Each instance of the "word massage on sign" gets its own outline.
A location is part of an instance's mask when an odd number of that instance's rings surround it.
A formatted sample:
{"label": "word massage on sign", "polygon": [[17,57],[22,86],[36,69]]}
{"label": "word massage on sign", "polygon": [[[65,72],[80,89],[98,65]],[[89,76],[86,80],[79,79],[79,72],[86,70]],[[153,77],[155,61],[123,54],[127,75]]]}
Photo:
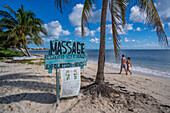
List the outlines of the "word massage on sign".
{"label": "word massage on sign", "polygon": [[45,55],[45,69],[55,69],[59,68],[76,67],[81,66],[83,68],[84,65],[86,65],[86,60],[87,62],[85,54],[85,47],[84,43],[77,42],[65,41],[50,41],[50,46],[49,55]]}
{"label": "word massage on sign", "polygon": [[66,41],[68,42],[64,41],[54,41],[56,42],[52,41],[50,42],[51,54],[50,52],[51,56],[53,54],[57,55],[62,54],[84,54],[85,52],[84,43],[76,42]]}

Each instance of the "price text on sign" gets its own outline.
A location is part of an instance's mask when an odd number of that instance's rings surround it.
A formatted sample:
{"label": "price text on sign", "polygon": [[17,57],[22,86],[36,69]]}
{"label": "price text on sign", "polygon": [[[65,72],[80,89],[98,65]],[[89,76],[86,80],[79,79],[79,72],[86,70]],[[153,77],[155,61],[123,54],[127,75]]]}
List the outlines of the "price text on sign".
{"label": "price text on sign", "polygon": [[79,94],[80,86],[81,82],[80,71],[80,67],[73,67],[69,68],[64,68],[60,69],[61,83],[60,97],[63,98],[61,97],[66,97],[75,96]]}

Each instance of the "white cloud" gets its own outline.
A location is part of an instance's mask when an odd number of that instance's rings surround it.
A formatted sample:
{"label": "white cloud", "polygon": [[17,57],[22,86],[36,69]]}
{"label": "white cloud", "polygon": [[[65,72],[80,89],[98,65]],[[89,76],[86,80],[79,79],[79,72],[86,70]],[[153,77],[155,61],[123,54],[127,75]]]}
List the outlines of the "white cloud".
{"label": "white cloud", "polygon": [[138,26],[136,30],[138,31],[140,31],[143,30],[139,27]]}
{"label": "white cloud", "polygon": [[[81,24],[81,18],[84,4],[75,4],[77,5],[73,7],[73,10],[69,16],[69,20],[73,26],[80,26]],[[95,12],[91,11],[91,15],[89,19],[89,23],[93,23],[100,22],[101,16],[101,9],[95,11],[93,11]],[[95,9],[95,6],[93,6],[93,9]]]}
{"label": "white cloud", "polygon": [[117,41],[120,43],[123,41],[121,40]]}
{"label": "white cloud", "polygon": [[109,37],[108,40],[111,40],[113,38]]}
{"label": "white cloud", "polygon": [[133,39],[132,42],[135,42],[135,39]]}
{"label": "white cloud", "polygon": [[[75,31],[73,32],[77,37],[81,37],[81,27],[79,27],[75,28]],[[90,30],[86,27],[84,28],[85,36],[88,36],[90,32]]]}
{"label": "white cloud", "polygon": [[125,24],[124,30],[133,30],[133,24]]}
{"label": "white cloud", "polygon": [[43,27],[47,30],[48,36],[45,36],[42,34],[39,35],[43,38],[44,41],[48,41],[54,39],[58,39],[60,35],[61,36],[65,36],[70,34],[71,33],[67,30],[63,30],[61,24],[57,21],[54,21],[50,22],[48,24],[44,24]]}
{"label": "white cloud", "polygon": [[127,37],[123,38],[125,39],[125,42],[130,42],[130,41]]}
{"label": "white cloud", "polygon": [[168,28],[170,29],[170,21],[168,24]]}
{"label": "white cloud", "polygon": [[98,32],[100,32],[100,27],[99,27],[95,30]]}
{"label": "white cloud", "polygon": [[170,41],[170,37],[166,38]]}
{"label": "white cloud", "polygon": [[70,34],[71,33],[67,30],[63,31],[65,30],[62,30],[63,33],[62,36],[66,36]]}
{"label": "white cloud", "polygon": [[[123,34],[127,34],[125,33],[129,30],[133,30],[133,24],[125,24],[125,25],[123,29],[122,25],[119,25],[120,30],[121,28],[121,32],[118,28],[118,33],[119,35]],[[112,24],[108,24],[107,26],[106,24],[106,31],[108,34],[112,34]]]}
{"label": "white cloud", "polygon": [[[155,0],[155,5],[159,15],[163,23],[169,23],[170,21],[170,9],[169,4],[170,6],[170,0]],[[140,12],[140,8],[139,7],[135,5],[135,7],[134,5],[131,9],[130,20],[134,21],[135,22],[145,23],[146,21],[146,13],[142,12]]]}
{"label": "white cloud", "polygon": [[165,23],[169,23],[170,21],[170,0],[155,0],[156,7],[160,16],[161,20]]}
{"label": "white cloud", "polygon": [[96,23],[96,22],[100,22],[101,18],[101,9],[98,10],[93,12],[91,12],[91,16],[89,20],[89,22]]}
{"label": "white cloud", "polygon": [[[84,27],[85,37],[91,35],[89,36],[94,37],[96,32],[96,30],[91,30],[91,31],[86,27]],[[81,37],[81,27],[79,27],[75,28],[75,31],[73,33],[76,35],[74,36]]]}
{"label": "white cloud", "polygon": [[85,5],[81,4],[75,4],[77,5],[73,7],[73,10],[69,16],[69,20],[73,26],[80,26],[81,24],[81,19],[83,7]]}
{"label": "white cloud", "polygon": [[[91,14],[91,18],[90,16],[89,22],[96,23],[96,22],[100,22],[101,20],[101,9],[99,9],[95,11],[94,10]],[[110,11],[108,6],[106,19],[107,21],[111,21],[111,16]],[[118,20],[117,19],[117,21],[118,21]]]}
{"label": "white cloud", "polygon": [[[75,4],[77,5],[73,7],[72,11],[69,16],[69,20],[73,26],[80,26],[81,24],[81,18],[84,4]],[[93,8],[92,9],[96,11],[91,11],[91,14],[89,19],[89,23],[96,23],[101,21],[101,9],[95,10],[96,8],[93,4]],[[107,13],[107,18],[106,16],[107,21],[111,21],[111,17],[109,8],[108,6]]]}
{"label": "white cloud", "polygon": [[146,19],[146,13],[140,11],[140,8],[136,5],[131,8],[130,19],[131,20],[134,22],[145,23]]}
{"label": "white cloud", "polygon": [[[141,43],[141,41],[133,39],[132,40],[129,38],[125,37],[124,40],[126,42],[132,42]],[[146,41],[145,39],[143,42]]]}
{"label": "white cloud", "polygon": [[90,32],[90,36],[93,37],[95,36],[96,30],[91,30]]}
{"label": "white cloud", "polygon": [[99,43],[99,38],[94,37],[96,38],[88,40],[91,42],[89,43]]}

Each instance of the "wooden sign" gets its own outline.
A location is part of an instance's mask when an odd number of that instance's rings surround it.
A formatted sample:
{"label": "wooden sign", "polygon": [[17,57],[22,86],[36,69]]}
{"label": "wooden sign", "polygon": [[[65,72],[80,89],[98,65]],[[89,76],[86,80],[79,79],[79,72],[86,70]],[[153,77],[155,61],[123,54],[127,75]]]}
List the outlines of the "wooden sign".
{"label": "wooden sign", "polygon": [[[56,69],[56,75],[57,93],[57,101],[58,101],[60,97],[59,94],[59,68],[77,67],[81,67],[82,70],[86,64],[87,61],[85,53],[85,44],[80,42],[62,41],[50,41],[50,47],[49,54],[47,55],[45,55],[45,69],[48,69],[50,74],[51,72],[52,74],[52,69]],[[65,93],[63,92],[62,95],[67,94],[65,91]],[[62,81],[64,82],[62,83],[68,83],[66,82]],[[67,91],[69,90],[66,87]],[[75,94],[77,94],[76,91]],[[64,91],[66,90],[62,90]]]}
{"label": "wooden sign", "polygon": [[49,55],[45,55],[45,69],[50,69],[48,70],[55,69],[71,67],[78,67],[80,66],[82,68],[85,66],[87,61],[85,53],[85,44],[80,42],[63,41],[50,41],[50,46]]}

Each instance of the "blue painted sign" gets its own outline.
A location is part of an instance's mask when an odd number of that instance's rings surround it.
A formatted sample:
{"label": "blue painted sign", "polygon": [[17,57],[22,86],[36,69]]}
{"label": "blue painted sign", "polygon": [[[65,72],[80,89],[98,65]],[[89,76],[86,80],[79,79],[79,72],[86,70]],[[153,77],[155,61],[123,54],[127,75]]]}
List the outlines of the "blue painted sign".
{"label": "blue painted sign", "polygon": [[51,73],[52,68],[53,69],[65,68],[70,67],[78,67],[80,66],[82,68],[85,66],[87,61],[85,53],[85,44],[80,42],[63,41],[50,41],[50,46],[49,55],[45,55],[45,69],[49,69]]}
{"label": "blue painted sign", "polygon": [[86,64],[87,61],[85,53],[85,44],[80,42],[62,41],[50,41],[50,46],[49,55],[45,55],[45,69],[48,69],[50,74],[51,72],[52,74],[52,69],[56,69],[56,76],[57,92],[57,100],[58,102],[60,97],[59,94],[59,76],[59,68],[77,67],[79,67],[83,68]]}

